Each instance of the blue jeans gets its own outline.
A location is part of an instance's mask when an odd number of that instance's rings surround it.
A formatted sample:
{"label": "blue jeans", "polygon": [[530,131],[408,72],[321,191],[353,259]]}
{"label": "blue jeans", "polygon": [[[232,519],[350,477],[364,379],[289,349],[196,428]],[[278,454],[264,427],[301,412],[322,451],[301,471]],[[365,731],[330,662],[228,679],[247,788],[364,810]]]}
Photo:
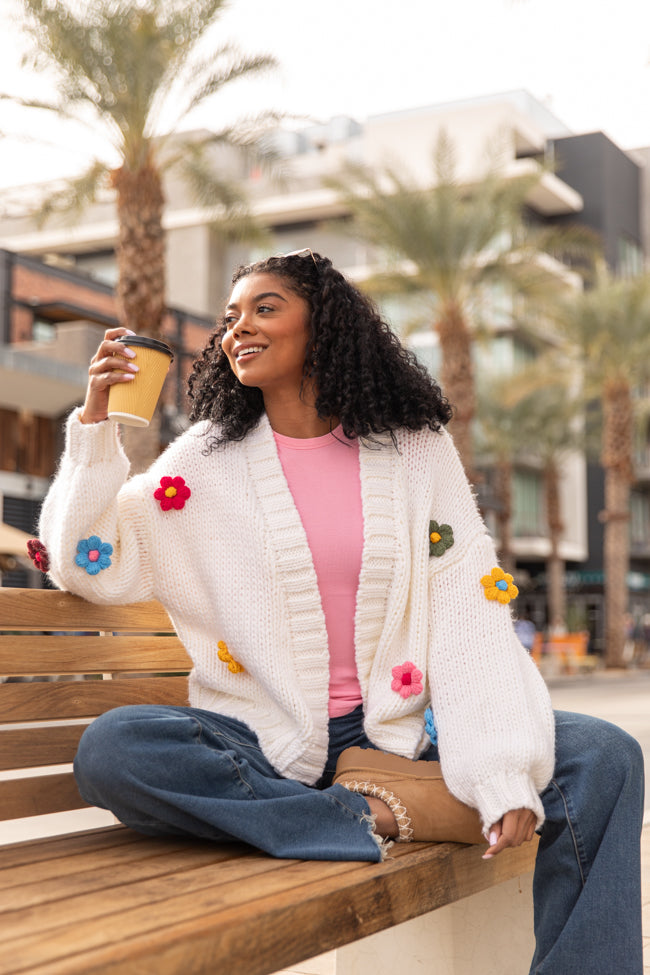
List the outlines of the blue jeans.
{"label": "blue jeans", "polygon": [[[381,851],[371,829],[367,800],[331,782],[339,752],[350,746],[372,747],[363,730],[362,708],[330,721],[330,748],[324,775],[314,788],[279,776],[265,759],[251,730],[239,721],[197,709],[157,706],[136,706],[116,709],[100,717],[84,732],[74,766],[81,794],[88,802],[111,810],[126,825],[148,834],[187,834],[221,842],[244,841],[280,858],[380,861]],[[643,813],[643,757],[637,742],[614,725],[587,716],[556,712],[556,774],[542,796],[547,819],[542,829],[534,879],[536,949],[530,973],[537,975],[642,975],[640,836]],[[432,760],[439,757],[433,745],[423,757]]]}

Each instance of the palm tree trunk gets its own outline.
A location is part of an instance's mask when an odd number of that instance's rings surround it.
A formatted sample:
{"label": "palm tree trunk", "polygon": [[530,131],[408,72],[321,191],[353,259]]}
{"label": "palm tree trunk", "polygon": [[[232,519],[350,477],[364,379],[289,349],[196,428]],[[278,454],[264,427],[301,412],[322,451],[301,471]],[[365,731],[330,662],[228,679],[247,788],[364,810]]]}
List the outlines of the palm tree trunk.
{"label": "palm tree trunk", "polygon": [[[164,197],[160,172],[150,159],[136,170],[130,170],[126,164],[112,173],[112,182],[117,192],[118,240],[116,251],[118,267],[118,280],[116,293],[121,324],[137,333],[160,338],[166,301],[165,234],[162,224]],[[122,426],[122,437],[126,452],[131,462],[131,472],[135,474],[146,470],[160,454],[160,412],[157,408],[150,424],[145,430]]]}
{"label": "palm tree trunk", "polygon": [[465,471],[470,481],[475,482],[473,433],[472,425],[476,407],[476,399],[472,353],[472,336],[460,309],[455,305],[450,305],[443,310],[435,327],[439,337],[441,353],[441,385],[454,410],[454,415],[449,425],[449,429],[459,452]]}
{"label": "palm tree trunk", "polygon": [[507,458],[499,458],[495,466],[495,498],[497,505],[495,514],[499,541],[499,561],[502,568],[509,573],[513,573],[515,566],[515,561],[512,549],[512,463]]}
{"label": "palm tree trunk", "polygon": [[112,182],[117,192],[118,240],[116,251],[118,270],[117,296],[120,319],[123,325],[137,333],[160,337],[166,298],[165,258],[165,235],[162,223],[164,197],[160,172],[150,161],[132,171],[125,165],[112,172]]}
{"label": "palm tree trunk", "polygon": [[624,667],[625,619],[628,609],[629,595],[627,581],[629,566],[629,500],[632,475],[633,423],[633,409],[629,385],[623,380],[611,380],[605,385],[603,401],[604,419],[601,461],[605,471],[605,509],[601,516],[604,524],[605,614],[606,648],[605,661],[608,667]]}
{"label": "palm tree trunk", "polygon": [[559,545],[564,526],[562,522],[559,485],[559,473],[555,460],[547,460],[544,471],[547,517],[550,545],[550,552],[547,564],[549,626],[552,633],[564,632],[566,628],[565,564],[559,553]]}

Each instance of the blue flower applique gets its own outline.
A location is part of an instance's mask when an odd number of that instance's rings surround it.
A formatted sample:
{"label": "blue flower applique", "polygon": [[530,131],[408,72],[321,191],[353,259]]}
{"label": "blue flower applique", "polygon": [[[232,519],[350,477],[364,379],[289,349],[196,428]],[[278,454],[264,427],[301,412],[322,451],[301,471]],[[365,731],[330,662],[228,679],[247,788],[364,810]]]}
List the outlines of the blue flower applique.
{"label": "blue flower applique", "polygon": [[433,745],[438,745],[438,736],[436,727],[434,721],[433,712],[431,707],[427,707],[424,712],[425,722],[425,729]]}
{"label": "blue flower applique", "polygon": [[96,575],[102,570],[110,567],[113,548],[111,544],[102,542],[98,536],[94,535],[86,539],[80,540],[77,546],[77,554],[75,558],[76,565],[84,569],[88,574]]}

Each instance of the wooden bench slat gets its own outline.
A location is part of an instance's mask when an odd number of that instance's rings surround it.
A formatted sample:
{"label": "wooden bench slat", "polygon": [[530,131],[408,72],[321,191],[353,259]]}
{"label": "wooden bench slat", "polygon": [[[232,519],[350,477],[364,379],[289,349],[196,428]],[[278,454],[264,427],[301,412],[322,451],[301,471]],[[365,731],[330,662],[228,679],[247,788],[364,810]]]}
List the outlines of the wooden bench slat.
{"label": "wooden bench slat", "polygon": [[[199,912],[226,910],[243,903],[253,903],[282,891],[299,889],[305,882],[304,864],[296,861],[283,861],[252,853],[223,863],[208,865],[182,875],[182,883],[169,883],[170,867],[167,860],[167,875],[148,883],[150,898],[139,906],[125,907],[121,894],[129,897],[131,883],[122,883],[123,872],[121,867],[118,880],[114,868],[112,875],[117,896],[112,910],[103,912],[101,923],[75,921],[74,948],[93,948],[105,940],[114,940],[116,930],[125,938],[144,932],[151,932],[186,919],[194,914],[192,903]],[[7,955],[29,951],[30,964],[40,964],[71,948],[70,933],[63,924],[59,929],[51,929],[44,938],[30,934],[16,942],[13,938],[13,912],[7,912],[3,918],[9,939],[3,946]],[[358,868],[360,864],[315,861],[310,864],[309,879],[319,881],[333,874],[337,876]],[[0,975],[4,975],[3,963],[0,959]],[[180,858],[182,864],[185,857],[184,852]],[[158,888],[157,900],[155,890],[157,884]],[[128,879],[132,881],[133,870]]]}
{"label": "wooden bench slat", "polygon": [[[246,879],[253,875],[248,857],[224,847],[208,861],[204,849],[197,845],[194,850],[183,852],[182,869],[175,858],[173,871],[169,863],[165,866],[160,857],[149,865],[148,876],[142,876],[125,886],[118,885],[99,890],[61,898],[61,891],[49,900],[39,902],[37,907],[20,908],[0,913],[0,923],[10,939],[26,938],[34,934],[34,911],[38,911],[39,932],[68,927],[72,916],[76,924],[85,920],[100,919],[113,913],[159,902],[178,892],[180,884],[185,893],[214,885],[217,871],[219,883],[223,883],[232,865],[236,873],[241,874],[243,866],[247,866]],[[256,873],[276,869],[276,864],[268,857],[260,857],[255,862]]]}
{"label": "wooden bench slat", "polygon": [[92,674],[110,672],[188,672],[192,667],[191,661],[180,640],[173,636],[40,636],[27,635],[20,637],[0,636],[0,675],[7,676]]}
{"label": "wooden bench slat", "polygon": [[65,630],[87,630],[174,632],[166,610],[159,602],[154,601],[116,606],[92,604],[69,593],[53,590],[0,589],[0,629],[7,630],[40,631]]}
{"label": "wooden bench slat", "polygon": [[0,770],[19,769],[71,763],[76,753],[79,740],[87,725],[82,724],[31,728],[20,728],[0,731]]}
{"label": "wooden bench slat", "polygon": [[[196,975],[222,970],[226,960],[228,971],[262,975],[307,957],[352,941],[499,882],[499,874],[512,875],[511,850],[490,862],[481,861],[480,849],[449,844],[414,844],[396,851],[398,855],[381,864],[285,861],[285,869],[271,869],[256,875],[254,895],[240,880],[221,880],[219,867],[210,872],[214,882],[194,892],[174,884],[175,896],[141,907],[126,907],[102,917],[101,925],[92,920],[75,923],[73,940],[63,926],[38,935],[5,943],[7,965],[0,967],[2,975],[14,973],[13,959],[20,956],[21,964],[50,975],[124,975],[190,971]],[[453,857],[455,870],[436,870]],[[530,852],[518,859],[527,870]],[[401,856],[408,856],[408,870],[402,869]]]}
{"label": "wooden bench slat", "polygon": [[0,721],[5,722],[94,717],[112,708],[128,704],[139,704],[143,703],[181,705],[187,705],[187,681],[185,677],[163,677],[159,678],[130,678],[111,680],[91,680],[87,681],[4,684],[0,685]]}
{"label": "wooden bench slat", "polygon": [[8,869],[0,893],[0,909],[3,913],[43,905],[51,901],[61,901],[78,896],[89,896],[96,892],[101,893],[115,887],[129,887],[133,883],[172,872],[172,862],[175,870],[188,870],[193,866],[213,866],[236,855],[244,866],[242,870],[247,870],[249,849],[238,843],[234,853],[230,844],[205,844],[188,842],[182,837],[161,839],[139,836],[139,841],[126,847],[111,847],[95,851],[82,850],[63,858],[56,858]]}
{"label": "wooden bench slat", "polygon": [[104,849],[121,847],[125,848],[134,843],[142,842],[143,836],[120,825],[98,827],[85,831],[80,831],[4,845],[0,845],[0,870],[9,869],[19,865],[44,862],[53,859],[75,856],[81,851],[87,852]]}
{"label": "wooden bench slat", "polygon": [[80,808],[89,808],[79,795],[72,772],[0,781],[0,819],[7,820],[65,811]]}
{"label": "wooden bench slat", "polygon": [[[50,919],[49,927],[64,926],[72,911],[76,921],[106,916],[163,901],[178,895],[180,891],[187,894],[212,886],[235,882],[255,889],[257,875],[266,871],[283,869],[286,863],[260,854],[254,855],[239,844],[195,844],[189,848],[178,848],[170,838],[166,849],[149,852],[146,843],[129,849],[133,856],[116,860],[104,857],[98,866],[87,864],[84,871],[66,874],[59,880],[54,876],[17,886],[0,895],[0,918],[13,938],[19,936],[19,926],[33,918],[34,910],[39,910],[39,930],[44,916]],[[27,937],[34,932],[27,925],[22,933]]]}

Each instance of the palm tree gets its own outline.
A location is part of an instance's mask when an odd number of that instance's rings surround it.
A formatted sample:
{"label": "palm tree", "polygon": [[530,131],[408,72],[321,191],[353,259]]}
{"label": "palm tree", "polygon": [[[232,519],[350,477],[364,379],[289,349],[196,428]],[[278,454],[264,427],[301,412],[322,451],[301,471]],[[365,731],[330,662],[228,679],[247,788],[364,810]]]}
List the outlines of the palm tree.
{"label": "palm tree", "polygon": [[550,550],[546,561],[548,621],[551,632],[564,632],[566,628],[566,605],[565,564],[560,552],[560,544],[565,525],[561,504],[561,482],[563,461],[572,452],[585,449],[587,438],[585,426],[585,402],[569,376],[564,383],[558,373],[542,375],[541,382],[539,369],[533,365],[508,383],[501,393],[499,403],[501,410],[512,414],[511,425],[515,429],[514,448],[540,465],[543,477],[545,510]]}
{"label": "palm tree", "polygon": [[526,200],[544,172],[509,178],[493,170],[468,188],[457,180],[454,147],[443,131],[434,147],[431,185],[423,186],[393,166],[374,173],[361,166],[349,166],[341,177],[329,183],[338,190],[354,218],[353,232],[385,252],[391,269],[374,277],[367,285],[375,292],[410,292],[428,295],[432,326],[437,335],[441,352],[441,384],[455,411],[450,427],[468,475],[474,479],[472,424],[476,409],[476,393],[472,352],[473,340],[490,317],[491,306],[502,290],[515,301],[517,295],[539,297],[566,286],[547,261],[540,260],[540,252],[565,251],[578,245],[581,254],[587,236],[552,227],[532,229],[525,221]]}
{"label": "palm tree", "polygon": [[[629,529],[630,486],[633,479],[635,391],[646,382],[650,374],[650,275],[627,279],[614,279],[601,262],[597,269],[594,287],[576,295],[564,305],[560,320],[560,328],[564,343],[563,354],[567,357],[574,353],[574,369],[581,371],[585,399],[600,402],[602,414],[600,461],[605,473],[605,505],[600,517],[604,525],[604,547],[606,651],[605,662],[610,667],[624,666],[625,617],[629,598],[627,579],[630,552]],[[550,366],[559,374],[557,362]]]}
{"label": "palm tree", "polygon": [[[209,35],[225,4],[225,0],[95,0],[91,3],[53,2],[49,0],[20,0],[25,17],[23,25],[31,44],[30,65],[38,70],[48,70],[55,79],[52,98],[41,100],[11,98],[24,106],[87,124],[104,134],[112,161],[95,159],[84,174],[72,180],[45,202],[42,217],[58,211],[80,211],[93,201],[108,181],[116,193],[119,230],[117,249],[118,271],[117,298],[122,323],[137,332],[159,335],[165,308],[165,236],[162,223],[165,200],[162,175],[172,169],[221,208],[225,219],[247,217],[244,198],[237,182],[210,168],[207,161],[210,147],[228,146],[266,161],[274,156],[260,139],[259,127],[253,122],[200,137],[178,135],[179,125],[195,108],[235,80],[260,73],[276,63],[270,56],[244,57],[230,46],[209,44]],[[159,131],[161,119],[170,119],[163,134]]]}

